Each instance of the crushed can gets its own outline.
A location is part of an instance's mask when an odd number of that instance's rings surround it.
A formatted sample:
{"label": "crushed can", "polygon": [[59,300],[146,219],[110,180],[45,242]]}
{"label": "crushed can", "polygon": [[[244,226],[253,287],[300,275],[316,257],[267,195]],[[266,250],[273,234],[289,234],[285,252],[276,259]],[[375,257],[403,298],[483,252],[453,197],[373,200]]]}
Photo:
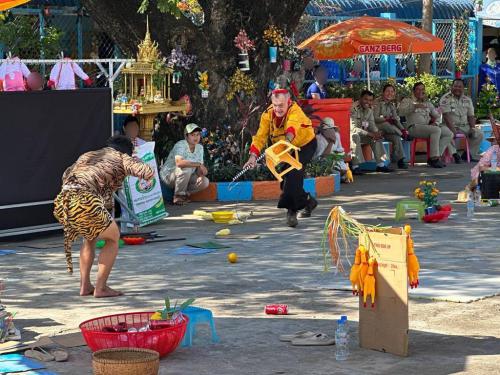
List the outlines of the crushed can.
{"label": "crushed can", "polygon": [[288,305],[282,304],[274,304],[270,305],[266,305],[265,308],[265,312],[266,314],[279,315],[287,315],[288,313]]}

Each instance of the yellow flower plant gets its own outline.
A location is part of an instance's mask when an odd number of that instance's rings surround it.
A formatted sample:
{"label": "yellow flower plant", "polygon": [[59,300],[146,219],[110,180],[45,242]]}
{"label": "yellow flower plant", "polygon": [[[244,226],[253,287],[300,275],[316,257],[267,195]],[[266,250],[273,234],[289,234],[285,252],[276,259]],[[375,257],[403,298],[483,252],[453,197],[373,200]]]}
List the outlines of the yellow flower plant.
{"label": "yellow flower plant", "polygon": [[281,47],[284,43],[284,34],[282,30],[278,28],[274,25],[270,25],[264,32],[263,37],[266,43],[272,46]]}
{"label": "yellow flower plant", "polygon": [[241,71],[242,70],[237,69],[234,74],[230,77],[229,81],[228,90],[225,98],[229,101],[233,99],[235,95],[243,91],[245,94],[252,95],[255,93],[256,88],[256,84],[254,80],[249,76]]}

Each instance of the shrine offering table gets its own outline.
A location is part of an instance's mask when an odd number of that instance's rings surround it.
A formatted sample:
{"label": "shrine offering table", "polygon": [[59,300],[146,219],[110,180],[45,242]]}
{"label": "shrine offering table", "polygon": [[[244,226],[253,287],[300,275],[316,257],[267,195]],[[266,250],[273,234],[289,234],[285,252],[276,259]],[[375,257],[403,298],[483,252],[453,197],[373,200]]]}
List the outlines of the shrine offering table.
{"label": "shrine offering table", "polygon": [[[146,141],[150,141],[151,139],[154,127],[154,120],[159,113],[174,112],[180,112],[185,113],[187,109],[187,106],[184,100],[176,101],[168,101],[168,100],[163,103],[149,103],[141,106],[137,114],[140,124],[140,132],[139,136]],[[131,107],[127,106],[128,107],[115,107],[113,111],[114,114],[129,115],[133,113]]]}

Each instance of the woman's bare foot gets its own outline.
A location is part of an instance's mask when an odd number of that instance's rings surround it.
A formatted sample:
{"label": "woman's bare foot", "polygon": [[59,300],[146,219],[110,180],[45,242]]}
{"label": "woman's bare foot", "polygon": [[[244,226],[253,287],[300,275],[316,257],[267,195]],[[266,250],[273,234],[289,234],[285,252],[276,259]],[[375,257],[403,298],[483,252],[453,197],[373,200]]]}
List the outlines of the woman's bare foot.
{"label": "woman's bare foot", "polygon": [[94,287],[92,284],[90,284],[83,287],[81,287],[80,292],[80,296],[86,296],[93,295],[94,293],[95,288]]}
{"label": "woman's bare foot", "polygon": [[107,286],[102,290],[95,289],[94,292],[94,297],[96,298],[100,298],[113,297],[122,296],[124,293],[120,291],[115,290]]}

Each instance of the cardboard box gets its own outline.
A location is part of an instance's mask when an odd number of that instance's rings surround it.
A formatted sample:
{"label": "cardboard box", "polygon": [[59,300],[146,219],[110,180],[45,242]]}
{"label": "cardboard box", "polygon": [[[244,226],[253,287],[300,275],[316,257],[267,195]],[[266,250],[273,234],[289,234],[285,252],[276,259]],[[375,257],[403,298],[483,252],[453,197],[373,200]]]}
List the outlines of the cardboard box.
{"label": "cardboard box", "polygon": [[[376,282],[376,290],[375,307],[371,308],[371,303],[367,303],[367,307],[363,306],[362,296],[360,297],[359,310],[359,342],[361,347],[403,356],[408,356],[408,331],[409,327],[408,308],[407,250],[406,245],[406,235],[402,228],[392,228],[383,233],[370,232],[371,246],[366,236],[360,236],[359,243],[369,249],[370,255],[376,258],[377,266],[374,271]],[[374,245],[378,254],[373,251]],[[369,296],[367,302],[372,300]]]}

